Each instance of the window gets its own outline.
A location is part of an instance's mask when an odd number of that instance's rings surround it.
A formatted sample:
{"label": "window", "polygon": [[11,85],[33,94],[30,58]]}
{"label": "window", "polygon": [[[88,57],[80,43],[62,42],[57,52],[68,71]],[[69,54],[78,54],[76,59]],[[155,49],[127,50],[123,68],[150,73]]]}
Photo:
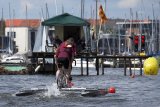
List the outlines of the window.
{"label": "window", "polygon": [[11,36],[12,38],[16,38],[16,32],[7,32],[7,36]]}

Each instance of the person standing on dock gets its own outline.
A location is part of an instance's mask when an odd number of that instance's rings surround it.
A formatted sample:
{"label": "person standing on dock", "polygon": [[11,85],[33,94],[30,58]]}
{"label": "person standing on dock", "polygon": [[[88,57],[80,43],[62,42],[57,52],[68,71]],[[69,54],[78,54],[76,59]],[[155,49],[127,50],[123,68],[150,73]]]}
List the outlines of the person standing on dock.
{"label": "person standing on dock", "polygon": [[57,35],[53,35],[52,43],[54,48],[54,52],[56,52],[57,49],[62,42]]}

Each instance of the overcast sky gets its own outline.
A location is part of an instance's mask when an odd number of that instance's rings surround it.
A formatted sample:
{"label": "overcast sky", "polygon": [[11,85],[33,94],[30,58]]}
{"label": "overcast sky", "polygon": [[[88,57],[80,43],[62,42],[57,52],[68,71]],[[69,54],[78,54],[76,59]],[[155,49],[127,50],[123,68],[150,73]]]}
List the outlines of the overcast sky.
{"label": "overcast sky", "polygon": [[[81,13],[81,0],[0,0],[0,7],[1,9],[0,14],[1,12],[0,17],[2,17],[2,12],[3,14],[3,18],[5,19],[9,19],[11,17],[25,19],[26,17],[31,19],[34,18],[40,18],[43,16],[45,16],[46,18],[46,3],[49,11],[49,17],[54,17],[52,16],[58,15],[62,13],[62,7],[64,7],[64,12],[66,12],[76,16],[80,17]],[[102,5],[104,10],[106,10],[106,16],[109,18],[130,18],[130,8],[132,8],[134,19],[136,16],[136,11],[138,14],[138,18],[153,18],[153,9],[154,11],[154,15],[155,17],[160,19],[160,0],[106,0],[106,9],[105,6],[105,0],[98,0],[98,8],[101,3]],[[87,18],[91,18],[91,7],[93,12],[95,12],[96,8],[96,0],[85,0],[85,5],[84,3],[85,8],[85,12],[84,17]],[[153,8],[152,10],[152,6],[153,4]]]}

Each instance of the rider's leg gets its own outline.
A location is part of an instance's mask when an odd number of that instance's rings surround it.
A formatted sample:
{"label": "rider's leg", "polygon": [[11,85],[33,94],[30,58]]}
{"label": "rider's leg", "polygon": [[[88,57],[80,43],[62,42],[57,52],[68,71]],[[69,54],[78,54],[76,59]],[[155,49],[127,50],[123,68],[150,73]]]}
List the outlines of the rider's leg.
{"label": "rider's leg", "polygon": [[67,86],[70,81],[71,67],[70,60],[69,62],[68,58],[66,58],[63,63],[64,70],[66,75],[66,80]]}
{"label": "rider's leg", "polygon": [[67,83],[67,87],[70,88],[74,85],[71,81],[70,71],[72,71],[70,69],[66,69],[66,74],[67,78],[66,83]]}
{"label": "rider's leg", "polygon": [[56,80],[57,80],[60,73],[60,69],[58,69],[56,73]]}
{"label": "rider's leg", "polygon": [[59,77],[62,70],[62,63],[60,59],[56,59],[56,64],[57,68],[56,75],[56,83],[57,81],[57,80]]}
{"label": "rider's leg", "polygon": [[68,69],[69,74],[68,72],[69,78],[69,80],[72,81],[71,73],[72,69],[72,61],[69,65],[69,71]]}
{"label": "rider's leg", "polygon": [[69,69],[63,69],[65,70],[66,78],[66,83],[68,83],[69,79]]}

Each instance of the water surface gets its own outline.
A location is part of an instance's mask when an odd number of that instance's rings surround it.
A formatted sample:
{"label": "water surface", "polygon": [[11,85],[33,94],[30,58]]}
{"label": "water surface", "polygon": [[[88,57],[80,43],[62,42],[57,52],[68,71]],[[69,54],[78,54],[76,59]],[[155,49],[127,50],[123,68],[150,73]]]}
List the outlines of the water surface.
{"label": "water surface", "polygon": [[[139,76],[139,72],[135,70],[136,74],[135,78],[132,78],[128,76],[124,76],[123,73],[124,75],[123,69],[117,68],[107,68],[105,69],[105,73],[106,74],[97,76],[95,70],[91,68],[89,69],[90,75],[91,76],[80,76],[80,69],[78,68],[74,68],[72,73],[73,77],[74,86],[77,87],[83,87],[92,88],[90,87],[99,88],[107,88],[113,86],[117,89],[115,94],[108,94],[104,96],[92,97],[83,97],[78,93],[61,93],[57,90],[55,82],[55,76],[53,75],[1,75],[0,78],[0,107],[159,107],[160,105],[160,85],[159,83],[160,79],[159,75],[155,76]],[[49,89],[49,91],[47,92],[29,96],[16,96],[13,94],[20,90],[28,88],[33,88],[35,87],[45,87]],[[85,70],[84,73],[85,75]]]}

